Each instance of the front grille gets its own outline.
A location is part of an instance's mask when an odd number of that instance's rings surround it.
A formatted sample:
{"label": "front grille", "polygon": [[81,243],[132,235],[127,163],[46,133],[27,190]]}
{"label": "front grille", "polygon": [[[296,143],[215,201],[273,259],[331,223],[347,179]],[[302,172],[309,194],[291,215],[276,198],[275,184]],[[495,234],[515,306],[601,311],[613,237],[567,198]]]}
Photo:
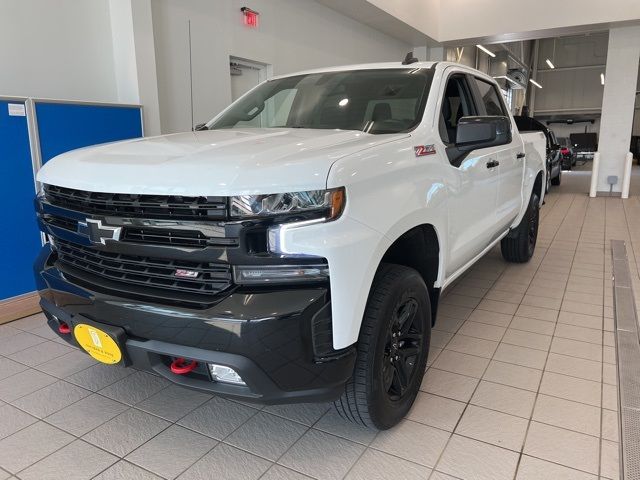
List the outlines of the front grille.
{"label": "front grille", "polygon": [[161,219],[190,220],[224,220],[227,216],[227,197],[213,196],[175,196],[110,193],[91,192],[50,185],[45,185],[44,189],[46,200],[53,205],[87,214],[122,217],[137,217]]}
{"label": "front grille", "polygon": [[204,248],[208,246],[226,247],[231,246],[238,246],[239,242],[238,238],[209,237],[196,230],[180,230],[160,229],[133,227],[126,227],[121,240],[125,242],[162,245],[168,245],[180,247],[199,248]]}
{"label": "front grille", "polygon": [[[81,271],[83,282],[98,285],[106,285],[102,280],[107,280],[111,290],[117,290],[125,296],[135,291],[135,286],[146,287],[146,290],[152,289],[158,292],[164,292],[163,296],[169,299],[181,294],[187,294],[191,299],[198,297],[204,302],[213,302],[215,296],[231,286],[231,273],[229,264],[206,262],[195,262],[130,255],[98,250],[57,239],[58,264],[63,272],[69,271],[73,276],[75,271]],[[192,279],[176,277],[176,270],[185,270],[198,272],[198,276]]]}
{"label": "front grille", "polygon": [[44,222],[50,225],[70,231],[74,232],[77,231],[78,226],[78,222],[75,220],[60,216],[56,215],[50,215],[48,214],[43,216]]}
{"label": "front grille", "polygon": [[[192,230],[125,226],[127,227],[123,227],[122,242],[193,248],[220,247],[218,248],[235,247],[239,245],[238,237],[208,237],[198,230]],[[72,232],[77,232],[78,228],[78,221],[69,218],[51,214],[45,214],[42,218],[46,224]]]}

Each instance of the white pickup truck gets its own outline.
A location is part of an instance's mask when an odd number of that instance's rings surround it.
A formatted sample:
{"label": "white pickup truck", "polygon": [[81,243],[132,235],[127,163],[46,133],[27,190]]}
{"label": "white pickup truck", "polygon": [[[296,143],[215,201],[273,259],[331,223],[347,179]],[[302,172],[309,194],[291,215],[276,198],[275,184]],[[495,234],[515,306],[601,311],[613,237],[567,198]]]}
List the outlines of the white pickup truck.
{"label": "white pickup truck", "polygon": [[415,400],[424,372],[440,293],[498,242],[507,262],[527,262],[535,250],[540,206],[545,192],[545,140],[541,133],[520,135],[493,78],[457,63],[406,62],[336,67],[277,77],[260,84],[196,131],[103,145],[66,153],[47,163],[37,175],[42,188],[36,202],[40,227],[49,239],[38,258],[35,269],[42,306],[51,328],[101,362],[152,371],[179,384],[237,399],[267,403],[333,401],[343,417],[380,430],[391,427],[403,418]]}

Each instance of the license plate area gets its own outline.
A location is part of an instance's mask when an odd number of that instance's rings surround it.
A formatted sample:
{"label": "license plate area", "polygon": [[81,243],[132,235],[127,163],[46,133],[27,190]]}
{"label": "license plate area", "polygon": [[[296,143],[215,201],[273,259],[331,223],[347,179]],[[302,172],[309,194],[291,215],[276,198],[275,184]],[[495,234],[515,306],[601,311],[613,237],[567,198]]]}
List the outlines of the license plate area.
{"label": "license plate area", "polygon": [[77,316],[73,318],[72,332],[76,343],[87,353],[93,358],[99,362],[110,365],[117,365],[126,366],[130,363],[126,354],[126,334],[122,328],[102,324]]}

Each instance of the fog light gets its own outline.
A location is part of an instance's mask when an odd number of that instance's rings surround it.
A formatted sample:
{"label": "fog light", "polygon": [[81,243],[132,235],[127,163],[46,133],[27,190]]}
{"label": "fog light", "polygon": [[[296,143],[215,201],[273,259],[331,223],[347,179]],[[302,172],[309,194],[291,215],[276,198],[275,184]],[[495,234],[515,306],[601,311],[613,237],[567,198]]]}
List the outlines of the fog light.
{"label": "fog light", "polygon": [[231,368],[226,366],[214,364],[209,364],[209,368],[214,381],[231,384],[238,385],[246,385],[246,384],[237,372]]}
{"label": "fog light", "polygon": [[234,266],[234,281],[238,284],[260,284],[269,283],[276,284],[300,282],[319,281],[324,281],[328,279],[329,275],[329,266],[325,264],[323,265],[288,265],[240,266]]}

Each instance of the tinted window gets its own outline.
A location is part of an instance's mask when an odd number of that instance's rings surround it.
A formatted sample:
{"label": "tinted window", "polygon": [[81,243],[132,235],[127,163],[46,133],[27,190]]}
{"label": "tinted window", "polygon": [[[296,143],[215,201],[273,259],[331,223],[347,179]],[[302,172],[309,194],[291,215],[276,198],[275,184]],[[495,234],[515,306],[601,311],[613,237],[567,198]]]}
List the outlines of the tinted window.
{"label": "tinted window", "polygon": [[486,111],[486,115],[493,116],[507,116],[507,113],[504,111],[498,90],[494,85],[477,78],[476,79],[476,83],[480,93],[481,99]]}
{"label": "tinted window", "polygon": [[442,140],[446,143],[455,143],[458,123],[462,117],[475,115],[475,109],[470,97],[468,86],[464,76],[460,76],[456,75],[449,78],[445,91],[442,104],[439,121],[439,129]]}
{"label": "tinted window", "polygon": [[237,101],[216,121],[207,125],[209,129],[232,128],[299,128],[357,130],[375,134],[396,133],[410,130],[420,122],[432,77],[432,71],[425,69],[381,69],[373,70],[334,72],[302,75],[268,81]]}
{"label": "tinted window", "polygon": [[514,119],[517,127],[520,132],[534,131],[538,131],[545,132],[545,136],[548,129],[546,126],[537,120],[531,117],[515,116]]}

